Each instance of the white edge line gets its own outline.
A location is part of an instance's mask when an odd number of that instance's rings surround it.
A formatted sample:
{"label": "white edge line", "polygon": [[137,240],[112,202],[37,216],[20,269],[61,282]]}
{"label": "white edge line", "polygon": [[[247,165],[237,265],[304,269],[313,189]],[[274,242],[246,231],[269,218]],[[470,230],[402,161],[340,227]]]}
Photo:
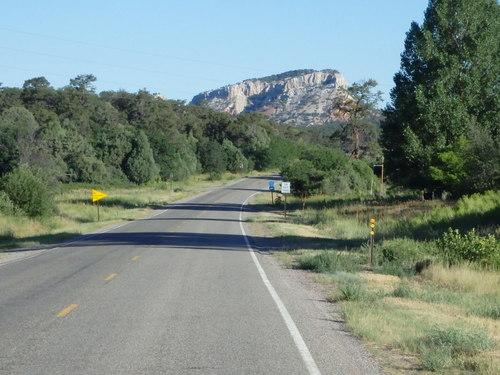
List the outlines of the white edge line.
{"label": "white edge line", "polygon": [[239,221],[241,231],[248,249],[255,265],[265,285],[278,308],[283,319],[306,366],[310,375],[322,375],[306,344],[297,327],[287,309],[276,291],[272,285],[260,263],[251,245],[243,226],[242,213],[243,215],[243,208],[247,203],[249,199],[259,193],[254,193],[246,199],[242,205],[241,205]]}

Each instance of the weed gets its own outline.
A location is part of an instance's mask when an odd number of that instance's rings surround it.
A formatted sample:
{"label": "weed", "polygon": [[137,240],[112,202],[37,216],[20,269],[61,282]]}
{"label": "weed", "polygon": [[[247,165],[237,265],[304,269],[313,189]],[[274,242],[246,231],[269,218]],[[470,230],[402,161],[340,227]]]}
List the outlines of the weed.
{"label": "weed", "polygon": [[361,300],[366,298],[367,294],[366,290],[360,279],[355,279],[351,281],[343,281],[338,284],[338,288],[342,296],[342,300],[349,301],[356,301]]}
{"label": "weed", "polygon": [[360,270],[360,266],[356,259],[351,255],[342,253],[335,251],[324,251],[314,254],[308,254],[302,255],[297,258],[297,268],[305,269],[317,272],[333,273],[338,271],[353,272]]}
{"label": "weed", "polygon": [[410,285],[408,282],[403,282],[399,284],[398,284],[394,290],[392,294],[394,297],[405,298],[412,298],[416,295],[415,294]]}
{"label": "weed", "polygon": [[[451,366],[463,368],[464,364],[467,363],[467,367],[471,367],[471,357],[482,351],[488,350],[492,348],[492,343],[488,334],[484,331],[477,328],[469,328],[462,325],[452,325],[442,326],[434,325],[424,335],[415,339],[411,345],[421,354],[422,364],[423,369],[431,371],[437,371]],[[469,358],[465,362],[463,358]]]}

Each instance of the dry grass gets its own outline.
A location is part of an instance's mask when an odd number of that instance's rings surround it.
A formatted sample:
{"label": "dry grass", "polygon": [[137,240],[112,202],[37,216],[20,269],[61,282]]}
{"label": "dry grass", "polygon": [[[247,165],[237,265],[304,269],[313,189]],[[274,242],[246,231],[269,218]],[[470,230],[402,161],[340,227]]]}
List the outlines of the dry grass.
{"label": "dry grass", "polygon": [[[464,357],[464,361],[471,361],[478,371],[474,374],[494,375],[500,372],[500,321],[496,319],[472,315],[459,306],[451,304],[425,302],[421,300],[391,296],[391,291],[402,281],[397,277],[364,273],[359,276],[366,282],[371,295],[384,296],[375,300],[347,301],[341,303],[348,328],[354,333],[371,345],[384,363],[387,371],[392,374],[425,374],[429,373],[420,368],[420,359],[414,351],[414,342],[425,333],[428,328],[434,326],[457,326],[470,327],[473,331],[478,330],[487,332],[495,346],[491,350],[479,352],[473,359]],[[445,374],[463,374],[460,370],[447,368]],[[409,364],[407,369],[399,366],[400,361]],[[472,282],[473,286],[478,283],[477,279]],[[323,277],[322,283],[326,282]]]}
{"label": "dry grass", "polygon": [[471,293],[478,295],[486,295],[491,294],[495,295],[500,299],[500,273],[479,271],[470,267],[462,266],[458,266],[451,268],[445,267],[439,264],[434,264],[422,273],[423,278],[437,286],[443,288]]}
{"label": "dry grass", "polygon": [[[425,353],[419,349],[432,327],[458,327],[465,340],[470,339],[466,332],[481,332],[490,337],[492,344],[490,349],[481,351],[472,356],[460,355],[450,364],[436,371],[441,374],[472,374],[491,375],[500,373],[500,321],[496,315],[495,300],[500,302],[500,273],[488,272],[469,266],[448,268],[434,263],[420,275],[400,277],[363,271],[355,275],[362,281],[361,293],[353,299],[345,299],[340,302],[348,329],[365,341],[382,363],[387,373],[400,375],[419,374],[436,374],[423,369],[442,359],[448,361],[447,357],[439,357],[440,353]],[[317,237],[326,241],[333,238],[348,239],[351,232],[342,230],[343,214],[356,215],[356,219],[363,221],[374,214],[382,228],[382,217],[408,220],[417,209],[421,213],[429,213],[442,202],[407,202],[398,206],[354,206],[354,211],[347,213],[337,211],[340,215],[336,220],[332,212],[306,212],[291,213],[298,216],[286,224],[279,212],[268,212],[260,214],[254,222],[257,227],[262,226],[276,237],[289,235],[304,236],[303,248],[286,252],[277,252],[276,256],[287,266],[295,266],[299,257],[321,253],[312,245]],[[349,278],[338,274],[321,274],[317,280],[325,287],[328,300],[339,301],[339,289]],[[396,297],[395,290],[407,285],[409,295]],[[333,225],[324,225],[331,219]]]}

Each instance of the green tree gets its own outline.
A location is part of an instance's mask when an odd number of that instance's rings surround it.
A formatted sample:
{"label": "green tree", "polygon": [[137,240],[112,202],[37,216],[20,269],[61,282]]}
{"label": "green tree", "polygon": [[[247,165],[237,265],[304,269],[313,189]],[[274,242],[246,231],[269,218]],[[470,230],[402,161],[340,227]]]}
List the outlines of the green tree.
{"label": "green tree", "polygon": [[[394,76],[395,86],[391,93],[392,102],[385,110],[386,119],[383,123],[382,141],[385,151],[387,169],[393,181],[411,188],[445,189],[454,192],[475,190],[472,186],[459,186],[436,173],[452,154],[445,154],[451,150],[461,136],[470,139],[480,128],[496,142],[496,154],[500,148],[498,144],[500,99],[498,80],[500,73],[500,44],[497,39],[500,34],[500,6],[496,0],[430,0],[422,27],[413,22],[407,35],[404,51],[401,58],[401,70]],[[455,173],[461,175],[469,173],[468,163],[454,160],[454,168],[460,166],[463,170]],[[466,148],[459,153],[461,157],[467,157],[473,148]],[[456,152],[452,160],[459,156]]]}
{"label": "green tree", "polygon": [[132,143],[132,148],[130,152],[127,156],[124,165],[124,169],[125,173],[130,180],[130,181],[141,184],[152,180],[158,176],[158,168],[155,162],[152,150],[147,137],[142,131],[139,131]]}
{"label": "green tree", "polygon": [[21,164],[12,171],[4,176],[0,181],[0,188],[7,194],[10,201],[14,204],[16,208],[30,217],[36,217],[47,216],[56,211],[55,204],[52,198],[53,194],[50,190],[49,186],[54,186],[45,180],[41,171],[33,168],[25,164]]}
{"label": "green tree", "polygon": [[225,139],[222,144],[222,148],[226,156],[227,171],[234,173],[247,171],[248,167],[248,161],[240,150],[229,140]]}
{"label": "green tree", "polygon": [[25,81],[22,88],[21,96],[24,106],[30,110],[38,120],[37,112],[42,109],[48,109],[53,110],[57,107],[59,100],[58,92],[51,87],[49,81],[44,77],[37,77]]}
{"label": "green tree", "polygon": [[203,172],[208,173],[213,173],[217,174],[225,172],[227,168],[227,162],[226,155],[222,146],[218,142],[205,140],[206,141],[201,141],[198,145],[198,153]]}
{"label": "green tree", "polygon": [[366,81],[354,83],[345,90],[343,94],[334,100],[333,105],[333,110],[339,114],[343,118],[344,122],[340,124],[340,129],[335,132],[332,137],[338,139],[344,152],[355,159],[359,159],[363,156],[373,158],[377,156],[380,152],[378,145],[378,131],[376,125],[378,123],[379,111],[376,107],[381,100],[381,91],[371,92],[377,85],[376,80],[370,79]]}
{"label": "green tree", "polygon": [[323,176],[319,171],[315,169],[313,163],[308,160],[294,160],[280,171],[284,181],[289,181],[291,185],[291,190],[293,195],[298,197],[302,200],[303,210],[305,207],[306,199],[319,189]]}
{"label": "green tree", "polygon": [[31,112],[23,107],[12,107],[4,111],[0,117],[0,138],[2,141],[0,144],[0,175],[13,170],[19,163],[29,163],[34,157],[37,143],[36,134],[39,126]]}
{"label": "green tree", "polygon": [[152,137],[150,141],[156,162],[159,168],[160,177],[165,180],[169,180],[172,178],[175,180],[181,180],[185,179],[199,171],[199,165],[196,153],[196,139],[190,135],[186,136],[172,129],[168,134],[157,137]]}
{"label": "green tree", "polygon": [[70,79],[70,86],[74,88],[79,91],[85,91],[94,93],[95,92],[95,88],[93,84],[97,79],[94,75],[90,74],[86,74],[82,75],[78,75],[76,78]]}

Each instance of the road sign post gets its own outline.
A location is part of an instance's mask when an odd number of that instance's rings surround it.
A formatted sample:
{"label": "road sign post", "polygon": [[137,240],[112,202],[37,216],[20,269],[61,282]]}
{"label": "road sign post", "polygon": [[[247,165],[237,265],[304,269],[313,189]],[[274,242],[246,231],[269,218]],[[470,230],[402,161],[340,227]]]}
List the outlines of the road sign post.
{"label": "road sign post", "polygon": [[281,192],[284,196],[284,214],[285,220],[287,217],[287,194],[290,194],[291,191],[290,182],[282,182],[281,187]]}
{"label": "road sign post", "polygon": [[273,194],[275,190],[275,182],[273,181],[268,181],[269,189],[269,190],[271,193],[272,205],[274,205],[274,198]]}
{"label": "road sign post", "polygon": [[107,197],[107,194],[101,192],[96,190],[92,190],[91,194],[92,198],[91,198],[93,203],[97,202],[97,213],[98,221],[100,221],[100,209],[99,200],[105,197]]}

